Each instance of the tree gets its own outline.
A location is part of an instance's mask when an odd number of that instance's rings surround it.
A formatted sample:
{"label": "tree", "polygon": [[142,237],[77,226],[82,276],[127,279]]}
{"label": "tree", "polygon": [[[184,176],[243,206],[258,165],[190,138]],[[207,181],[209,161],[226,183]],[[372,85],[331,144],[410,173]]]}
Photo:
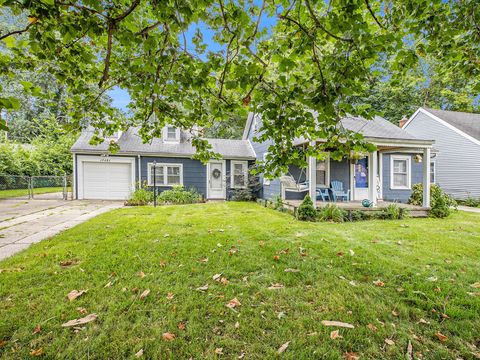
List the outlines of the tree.
{"label": "tree", "polygon": [[[423,58],[428,55],[463,77],[478,79],[480,59],[480,13],[477,0],[342,0],[331,2],[320,0],[285,0],[274,2],[247,0],[189,0],[162,2],[155,0],[118,0],[113,3],[94,0],[43,0],[22,2],[5,0],[4,5],[19,17],[26,13],[22,27],[0,33],[8,49],[0,55],[0,64],[8,73],[13,66],[52,73],[65,85],[73,96],[67,107],[68,114],[79,123],[86,115],[90,123],[105,133],[133,123],[140,126],[143,139],[158,135],[166,122],[188,129],[196,125],[207,128],[232,116],[244,116],[251,110],[263,114],[262,139],[274,140],[275,145],[269,149],[271,157],[263,169],[276,176],[290,163],[305,163],[305,155],[320,155],[325,148],[336,148],[333,157],[338,158],[352,151],[372,149],[360,136],[336,127],[338,120],[347,113],[369,117],[375,113],[367,106],[351,102],[350,96],[363,96],[378,74],[375,65],[383,58],[392,76],[402,77]],[[114,86],[127,89],[132,97],[131,107],[135,115],[131,122],[112,124],[113,110],[110,105],[97,101],[103,93]],[[207,142],[195,136],[192,141],[199,159],[208,160],[212,155]],[[292,146],[297,136],[325,140],[323,144],[301,148]],[[202,36],[211,32],[215,46],[208,47]],[[12,108],[11,100],[1,99],[1,108]],[[273,17],[276,23],[268,29],[262,24]],[[473,87],[474,92],[480,90],[478,80]]]}

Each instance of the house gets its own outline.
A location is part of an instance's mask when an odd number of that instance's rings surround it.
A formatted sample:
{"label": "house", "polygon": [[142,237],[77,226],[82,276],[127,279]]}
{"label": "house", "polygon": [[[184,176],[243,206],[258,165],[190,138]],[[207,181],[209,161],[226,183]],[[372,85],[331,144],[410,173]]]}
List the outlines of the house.
{"label": "house", "polygon": [[[162,131],[162,137],[153,139],[148,143],[143,143],[138,128],[133,127],[124,132],[120,132],[98,145],[91,145],[90,140],[93,134],[93,129],[85,129],[72,147],[74,163],[73,184],[74,198],[79,199],[100,199],[125,200],[139,184],[145,184],[150,187],[155,183],[160,192],[175,185],[182,185],[186,188],[194,188],[207,199],[227,199],[234,189],[247,187],[248,169],[253,163],[256,157],[250,142],[245,140],[208,139],[213,151],[221,155],[221,159],[212,160],[206,165],[194,159],[195,149],[190,143],[191,134],[173,126],[166,126]],[[113,155],[108,152],[109,141],[115,141],[119,147],[119,151]]]}
{"label": "house", "polygon": [[[294,166],[289,167],[289,177],[297,184],[306,183],[303,187],[295,187],[279,179],[273,179],[261,178],[262,184],[262,198],[271,199],[276,196],[280,196],[285,200],[301,200],[308,192],[312,199],[318,198],[319,189],[328,190],[333,182],[342,184],[344,192],[349,193],[349,201],[356,201],[369,200],[375,205],[382,201],[406,203],[411,195],[412,185],[416,183],[424,183],[424,207],[429,207],[430,203],[430,169],[429,160],[432,146],[434,142],[426,136],[415,136],[380,117],[376,117],[371,120],[355,117],[345,117],[339,122],[339,126],[351,131],[363,133],[365,140],[376,145],[377,150],[354,162],[347,158],[337,161],[328,157],[322,162],[310,156],[307,169],[300,169]],[[260,114],[250,114],[247,121],[242,140],[251,142],[258,160],[263,160],[270,147],[276,145],[270,142],[257,142],[255,138],[260,134],[262,122]],[[303,146],[309,143],[306,139],[295,139],[295,146]]]}
{"label": "house", "polygon": [[402,127],[408,133],[418,137],[427,137],[435,140],[435,147],[436,153],[430,162],[431,172],[431,182],[438,184],[442,189],[457,199],[465,199],[469,197],[480,198],[480,114],[440,110],[421,107],[414,113]]}

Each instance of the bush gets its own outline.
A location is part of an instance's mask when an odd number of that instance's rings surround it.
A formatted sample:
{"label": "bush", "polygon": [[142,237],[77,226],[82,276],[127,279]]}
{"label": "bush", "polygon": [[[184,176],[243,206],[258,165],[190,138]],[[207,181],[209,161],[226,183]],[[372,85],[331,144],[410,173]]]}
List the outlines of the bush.
{"label": "bush", "polygon": [[321,221],[325,221],[342,222],[347,218],[348,218],[348,213],[345,211],[339,208],[334,204],[327,204],[327,205],[323,207],[318,210],[318,216]]}
{"label": "bush", "polygon": [[256,196],[250,188],[245,188],[243,189],[233,189],[232,192],[231,200],[234,201],[254,201],[256,200]]}
{"label": "bush", "polygon": [[408,211],[405,209],[396,204],[390,204],[380,212],[378,217],[382,219],[397,220],[402,219],[408,216]]}
{"label": "bush", "polygon": [[166,190],[160,193],[157,197],[157,201],[161,203],[168,204],[186,204],[197,203],[202,201],[202,196],[193,188],[186,190],[183,186],[179,185],[174,185],[171,190]]}
{"label": "bush", "polygon": [[299,207],[297,213],[297,218],[302,221],[315,221],[317,216],[317,214],[312,201],[309,195],[306,195],[302,203]]}
{"label": "bush", "polygon": [[[273,206],[274,209],[278,211],[284,212],[286,210],[284,206],[283,201],[280,195],[275,195],[272,200]],[[313,203],[312,204],[313,206]]]}
{"label": "bush", "polygon": [[463,204],[463,205],[471,207],[479,207],[480,205],[480,199],[476,199],[472,197],[468,197],[468,198],[460,202]]}
{"label": "bush", "polygon": [[[452,208],[456,208],[457,204],[455,200],[450,196],[443,191],[438,185],[432,184],[430,188],[431,193],[430,196],[430,205],[431,209],[429,213],[429,216],[437,218],[443,218],[448,216],[452,213]],[[409,200],[410,204],[421,206],[423,203],[423,185],[419,183],[420,184],[414,184],[412,188],[412,193]]]}
{"label": "bush", "polygon": [[143,206],[147,205],[151,202],[153,201],[153,192],[147,189],[142,187],[142,188],[137,189],[131,194],[129,199],[125,202],[125,205],[130,206]]}

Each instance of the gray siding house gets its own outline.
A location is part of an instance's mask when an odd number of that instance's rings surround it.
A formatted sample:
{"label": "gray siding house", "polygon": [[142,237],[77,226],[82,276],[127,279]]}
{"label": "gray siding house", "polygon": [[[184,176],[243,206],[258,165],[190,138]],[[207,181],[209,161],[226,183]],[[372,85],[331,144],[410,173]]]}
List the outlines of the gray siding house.
{"label": "gray siding house", "polygon": [[480,114],[448,111],[425,108],[419,108],[402,127],[405,131],[417,137],[427,137],[435,140],[435,153],[431,160],[431,181],[437,184],[444,190],[455,198],[462,199],[469,197],[480,198]]}
{"label": "gray siding house", "polygon": [[[429,208],[429,162],[422,159],[429,159],[433,141],[426,136],[415,136],[380,117],[376,117],[371,120],[355,117],[346,117],[340,121],[339,126],[349,130],[362,133],[366,140],[376,145],[378,149],[355,162],[345,158],[339,161],[328,158],[323,162],[313,158],[308,159],[308,166],[305,170],[290,166],[286,177],[294,180],[297,185],[304,183],[303,188],[292,189],[291,184],[287,190],[285,183],[280,179],[268,179],[261,176],[262,188],[262,198],[271,199],[276,196],[280,196],[285,200],[295,200],[302,199],[307,194],[318,200],[318,189],[330,191],[332,182],[341,183],[345,192],[349,191],[349,201],[358,201],[367,199],[376,204],[382,201],[386,201],[406,203],[411,195],[412,185],[416,183],[424,183],[425,187],[424,206]],[[261,116],[257,114],[250,114],[242,138],[251,142],[258,160],[263,160],[271,147],[276,146],[271,142],[259,142],[255,139],[260,135],[262,124]],[[296,139],[295,146],[302,146],[308,143],[305,139]]]}
{"label": "gray siding house", "polygon": [[[90,140],[93,134],[93,129],[85,129],[71,149],[74,155],[74,194],[76,199],[101,199],[124,200],[128,198],[133,190],[140,185],[150,187],[155,183],[160,191],[170,188],[174,185],[182,185],[186,188],[194,188],[207,199],[227,199],[231,194],[233,189],[239,189],[247,186],[249,167],[253,164],[256,157],[250,142],[245,140],[207,139],[212,146],[212,150],[221,155],[221,159],[213,159],[206,165],[192,158],[196,151],[190,141],[190,134],[172,126],[167,126],[163,129],[161,138],[154,138],[150,143],[143,143],[137,128],[132,127],[125,132],[119,133],[113,138],[107,139],[100,145],[91,145]],[[115,141],[120,149],[115,155],[109,154],[108,147],[109,141]]]}

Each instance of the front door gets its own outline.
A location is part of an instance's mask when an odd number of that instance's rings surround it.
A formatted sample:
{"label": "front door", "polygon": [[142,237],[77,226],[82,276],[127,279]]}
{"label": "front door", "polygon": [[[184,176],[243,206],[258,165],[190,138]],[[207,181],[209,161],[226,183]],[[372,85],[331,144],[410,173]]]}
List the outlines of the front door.
{"label": "front door", "polygon": [[368,199],[369,188],[368,175],[369,168],[368,167],[368,157],[364,157],[366,158],[359,159],[357,163],[354,166],[354,187],[353,196],[354,200],[359,200]]}
{"label": "front door", "polygon": [[208,172],[207,176],[208,184],[208,193],[207,197],[210,199],[226,199],[226,186],[225,165],[225,161],[210,161],[207,168]]}

